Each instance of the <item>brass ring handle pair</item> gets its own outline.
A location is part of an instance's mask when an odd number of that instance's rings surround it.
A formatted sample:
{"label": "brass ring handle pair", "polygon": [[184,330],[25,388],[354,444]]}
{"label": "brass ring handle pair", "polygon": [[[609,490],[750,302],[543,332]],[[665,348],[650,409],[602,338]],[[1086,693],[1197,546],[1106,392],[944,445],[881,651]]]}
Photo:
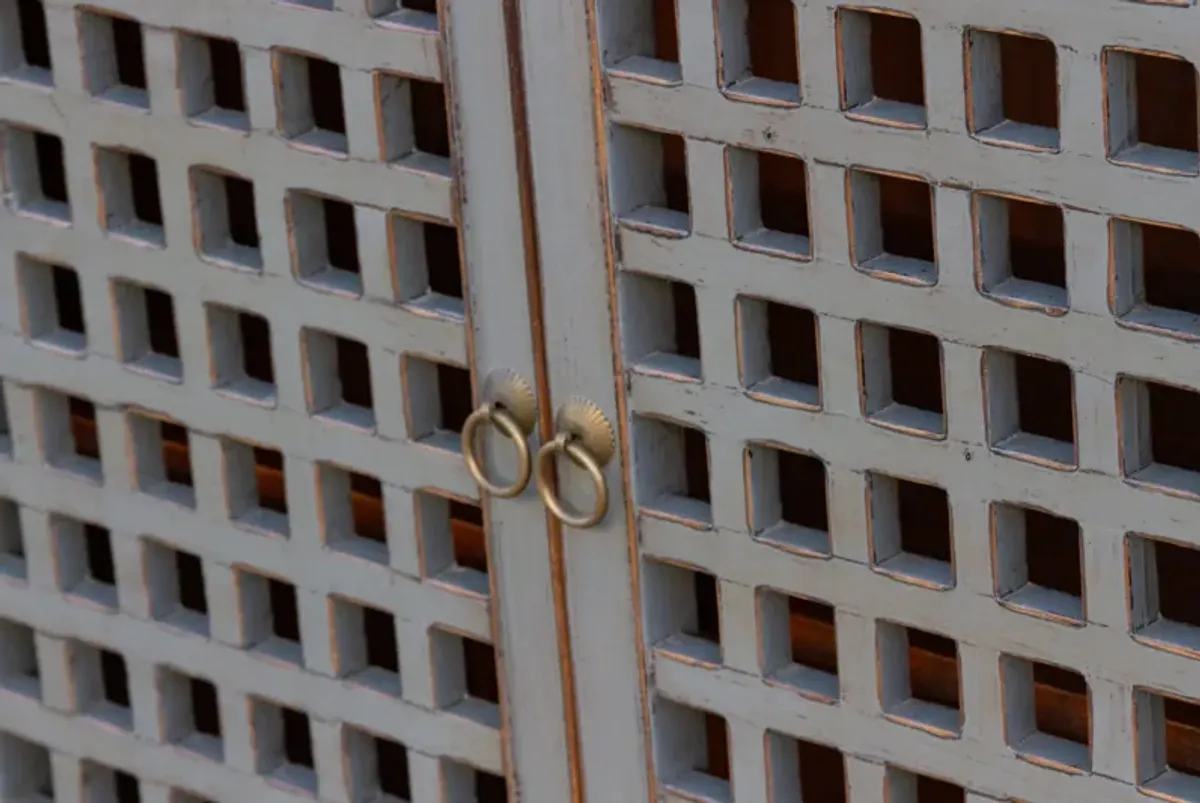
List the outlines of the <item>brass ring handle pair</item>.
{"label": "brass ring handle pair", "polygon": [[[536,421],[536,409],[532,391],[520,377],[504,370],[489,378],[484,396],[495,400],[476,409],[466,420],[461,431],[461,446],[468,471],[479,485],[491,495],[501,498],[512,498],[522,493],[533,473],[539,495],[547,508],[563,523],[577,529],[589,528],[599,523],[607,514],[609,498],[607,481],[602,470],[616,450],[613,429],[598,406],[585,399],[573,398],[559,410],[556,420],[557,436],[543,445],[532,459],[527,439],[532,432]],[[518,460],[516,480],[507,485],[498,485],[488,478],[476,448],[479,433],[486,423],[494,426],[516,447]],[[577,514],[569,510],[556,494],[553,481],[554,457],[560,453],[587,473],[594,488],[595,501],[590,514]]]}

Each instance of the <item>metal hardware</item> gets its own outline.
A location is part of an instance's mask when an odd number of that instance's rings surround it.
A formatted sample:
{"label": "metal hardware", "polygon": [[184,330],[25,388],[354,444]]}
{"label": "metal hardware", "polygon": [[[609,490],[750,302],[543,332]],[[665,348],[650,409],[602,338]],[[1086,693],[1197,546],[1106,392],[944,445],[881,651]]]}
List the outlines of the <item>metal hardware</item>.
{"label": "metal hardware", "polygon": [[[608,508],[608,486],[602,470],[614,455],[616,446],[613,427],[599,407],[593,401],[575,396],[561,407],[556,416],[557,436],[538,450],[535,460],[535,479],[537,490],[547,508],[564,524],[579,529],[591,528],[604,519]],[[594,487],[595,503],[590,514],[576,514],[567,509],[552,489],[552,472],[554,457],[560,453],[588,474]]]}
{"label": "metal hardware", "polygon": [[[527,439],[536,426],[536,400],[532,387],[520,376],[506,368],[492,372],[487,378],[483,391],[485,402],[466,419],[461,430],[461,446],[467,469],[478,484],[492,496],[510,498],[519,495],[530,480],[532,463]],[[502,486],[492,483],[487,477],[481,460],[476,451],[477,435],[481,428],[490,422],[515,445],[518,455],[517,479],[511,484]]]}

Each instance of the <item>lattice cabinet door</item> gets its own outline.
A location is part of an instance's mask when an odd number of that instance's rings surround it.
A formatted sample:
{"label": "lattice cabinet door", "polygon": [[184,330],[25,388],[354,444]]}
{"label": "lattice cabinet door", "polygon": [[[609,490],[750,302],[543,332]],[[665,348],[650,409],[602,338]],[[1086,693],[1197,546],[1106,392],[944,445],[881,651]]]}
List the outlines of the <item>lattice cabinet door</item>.
{"label": "lattice cabinet door", "polygon": [[[0,800],[69,803],[230,803],[316,799],[333,803],[568,800],[571,785],[545,514],[533,491],[482,505],[460,446],[460,429],[484,398],[488,378],[509,371],[535,381],[526,274],[527,261],[504,9],[500,0],[154,0],[0,0],[0,118],[5,202],[0,227]],[[517,452],[485,426],[486,475],[502,483],[517,474]]]}
{"label": "lattice cabinet door", "polygon": [[[1200,13],[1192,3],[895,0],[867,5],[809,0],[523,0],[524,40],[553,407],[582,394],[618,427],[620,449],[603,470],[613,504],[603,524],[565,532],[565,561],[584,786],[589,800],[902,803],[1200,800],[1200,610],[1194,588],[1200,565],[1200,458],[1193,424],[1200,405],[1194,342],[1200,335],[1196,67]],[[560,460],[560,494],[578,510],[592,505],[587,472]]]}

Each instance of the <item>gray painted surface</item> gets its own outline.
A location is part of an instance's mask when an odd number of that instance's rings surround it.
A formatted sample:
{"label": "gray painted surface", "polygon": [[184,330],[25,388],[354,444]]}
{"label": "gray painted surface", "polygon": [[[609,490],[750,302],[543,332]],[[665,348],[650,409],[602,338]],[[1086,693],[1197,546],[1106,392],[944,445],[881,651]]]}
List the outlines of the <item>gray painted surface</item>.
{"label": "gray painted surface", "polygon": [[[7,151],[7,209],[0,217],[0,353],[5,431],[0,496],[6,500],[0,592],[0,800],[37,800],[51,778],[58,803],[117,802],[114,770],[137,777],[143,803],[382,799],[372,736],[406,746],[412,801],[475,801],[475,774],[509,775],[509,793],[529,799],[566,800],[570,793],[545,513],[534,492],[489,504],[490,577],[452,567],[445,523],[418,520],[438,497],[478,498],[452,433],[439,432],[434,361],[469,367],[477,378],[503,367],[534,377],[521,225],[502,5],[456,3],[438,17],[381,3],[97,3],[89,17],[69,2],[46,4],[53,74],[22,69],[15,2],[0,3],[0,48],[10,74],[0,87]],[[470,302],[468,332],[460,304],[426,295],[419,232],[423,220],[460,226]],[[405,80],[447,82],[455,162],[414,151]],[[13,154],[28,129],[57,134],[64,144],[70,211],[43,203],[34,166]],[[244,73],[247,114],[215,111],[205,35],[237,40]],[[340,72],[346,134],[313,130],[303,53],[326,59]],[[349,539],[348,470],[382,482],[387,544]],[[360,273],[337,272],[326,266],[321,197],[353,203]],[[148,84],[144,92],[115,87],[108,13],[140,22]],[[461,637],[494,644],[503,663],[501,706],[465,694]],[[158,229],[136,223],[125,166],[117,146],[155,159],[164,221]],[[229,239],[221,178],[226,172],[253,181],[260,248],[239,250]],[[363,343],[369,353],[373,410],[342,404],[333,334]],[[188,429],[194,489],[165,483],[155,425],[134,413],[169,417]],[[83,343],[53,324],[53,290],[43,263],[69,265],[79,276],[86,331]],[[236,311],[254,312],[270,325],[274,387],[244,377]],[[288,516],[256,507],[249,443],[284,453]],[[361,605],[391,614],[399,656],[398,678],[365,667]],[[164,361],[149,352],[143,285],[172,296],[180,355]],[[67,538],[76,520],[108,528],[116,572],[115,591],[84,579],[83,537]],[[95,404],[101,460],[71,460],[64,393]],[[191,735],[186,675],[210,681],[219,697],[220,741]],[[179,609],[172,549],[200,557],[208,603],[206,617]],[[295,586],[300,644],[272,636],[265,576]],[[279,705],[308,715],[313,767],[305,769],[281,752]],[[125,658],[132,706],[103,702],[98,648]],[[23,275],[16,270],[18,253],[36,260]]]}
{"label": "gray painted surface", "polygon": [[[525,0],[526,54],[545,279],[552,394],[588,394],[619,420],[623,396],[632,465],[623,466],[637,510],[633,565],[640,570],[640,601],[629,598],[630,562],[618,524],[568,536],[568,584],[578,684],[586,789],[592,800],[642,799],[644,776],[632,770],[651,739],[656,788],[668,799],[796,800],[793,737],[832,746],[845,754],[849,801],[917,801],[912,772],[965,786],[968,800],[1138,800],[1147,792],[1195,800],[1191,783],[1161,772],[1161,719],[1138,689],[1200,700],[1200,679],[1191,635],[1146,643],[1143,614],[1131,639],[1130,601],[1143,608],[1153,575],[1126,572],[1127,533],[1145,533],[1195,546],[1195,479],[1146,467],[1147,416],[1139,382],[1119,394],[1123,374],[1195,388],[1191,339],[1172,336],[1164,316],[1149,328],[1109,305],[1109,220],[1115,215],[1194,227],[1194,177],[1153,172],[1106,158],[1103,47],[1145,48],[1195,59],[1196,8],[1138,3],[947,3],[936,0],[874,4],[914,15],[921,22],[927,121],[911,129],[912,115],[870,120],[841,111],[834,4],[797,1],[801,103],[791,106],[774,89],[748,101],[720,88],[717,41],[736,35],[736,3],[678,0],[679,64],[653,61],[648,4],[613,0],[564,7],[553,0]],[[968,26],[1041,34],[1057,49],[1061,149],[1045,152],[1040,131],[998,143],[968,133],[964,71]],[[972,193],[1011,194],[1064,207],[1067,304],[1024,295],[986,297],[977,286]],[[1000,604],[1012,568],[993,567],[992,502],[1046,509],[1080,523],[1084,570],[1084,622],[1072,623],[1036,592],[1031,606]],[[933,185],[937,256],[932,275],[873,271],[852,258],[850,226],[872,226],[846,180],[851,167],[911,174]],[[920,480],[946,489],[952,516],[953,562],[933,574],[883,559],[868,485],[871,474]],[[1015,748],[1027,699],[1015,674],[1002,675],[1002,654],[1058,664],[1082,673],[1090,690],[1091,750],[1081,773],[1061,746]],[[983,383],[989,358],[995,385],[1003,381],[1007,351],[1036,354],[1070,366],[1076,435],[1073,453],[1011,439],[1011,400]],[[751,215],[736,186],[743,149],[780,151],[806,160],[811,241],[736,242]],[[888,621],[929,629],[957,641],[963,718],[950,732],[892,701],[904,659],[890,647]],[[770,618],[777,593],[815,598],[835,607],[839,677],[833,697],[771,672],[779,660]],[[917,329],[940,340],[944,414],[931,422],[877,398],[888,377],[868,334],[883,326]],[[828,534],[764,532],[754,516],[776,504],[756,454],[769,447],[814,454],[827,465]],[[819,329],[820,387],[782,392],[751,385],[763,376],[762,298],[814,311]],[[657,157],[630,129],[684,135],[691,216],[665,210]],[[674,566],[711,573],[719,583],[720,649],[672,634],[696,624]],[[700,363],[672,355],[670,293],[654,295],[655,278],[694,287],[700,335]],[[660,421],[691,426],[706,433],[711,505],[681,497],[681,444]],[[689,709],[716,713],[728,721],[731,785],[693,771],[704,764],[704,740]],[[611,238],[619,300],[617,361],[608,340],[609,313],[592,300],[608,293],[607,238]],[[592,6],[605,75],[595,76],[586,51]],[[646,646],[644,690],[633,673],[639,623]],[[1107,100],[1115,126],[1127,125],[1128,97]],[[880,244],[862,231],[855,247],[872,257]],[[847,64],[851,95],[865,91],[855,64]],[[745,61],[737,41],[727,46],[727,68]],[[993,111],[983,98],[977,112],[981,129]],[[716,8],[735,21],[723,30]],[[973,69],[987,70],[983,47]],[[629,773],[594,772],[617,764]]]}
{"label": "gray painted surface", "polygon": [[[0,0],[0,100],[6,203],[0,224],[0,524],[0,800],[72,803],[118,802],[116,771],[135,775],[146,803],[383,801],[372,736],[406,746],[413,803],[474,801],[477,774],[506,775],[511,800],[608,803],[661,799],[779,803],[800,799],[796,739],[827,745],[842,753],[849,803],[919,803],[916,773],[961,785],[968,801],[1200,800],[1200,781],[1165,769],[1162,695],[1200,701],[1200,636],[1161,615],[1154,538],[1195,548],[1200,475],[1155,461],[1148,382],[1195,388],[1195,317],[1142,304],[1141,220],[1194,229],[1195,156],[1137,143],[1134,51],[1145,48],[1195,60],[1200,20],[1191,4],[910,0],[880,5],[921,22],[925,107],[874,98],[864,8],[839,19],[836,5],[797,0],[799,85],[749,78],[743,0],[677,0],[680,63],[653,60],[648,0],[519,0],[521,52],[511,52],[500,0],[442,2],[440,19],[386,0],[150,2],[47,3],[52,72],[25,65],[12,0]],[[435,362],[469,367],[477,391],[496,369],[544,380],[546,410],[583,395],[620,427],[624,447],[606,468],[611,513],[595,528],[563,532],[567,611],[555,611],[551,526],[532,486],[513,499],[485,501],[490,576],[453,568],[447,531],[430,519],[449,499],[478,499],[454,434],[440,430]],[[1046,36],[1056,45],[1059,131],[1005,123],[996,77],[999,30]],[[1066,290],[1014,282],[1006,233],[1010,196],[1063,208]],[[1079,600],[1029,584],[1022,507],[1079,522],[1084,592]],[[881,174],[910,175],[931,185],[936,252],[932,262],[887,254],[877,209]],[[1091,749],[1043,739],[1032,719],[1032,660],[1071,668],[1088,681]],[[1070,366],[1074,445],[1020,430],[1016,353]],[[957,643],[961,717],[912,697],[904,625],[943,634]],[[809,234],[765,229],[755,167],[761,150],[806,161]],[[899,527],[899,479],[946,490],[953,550],[948,561],[907,553]],[[888,345],[898,330],[918,330],[939,340],[940,414],[897,402]],[[782,382],[771,369],[768,301],[812,311],[817,331],[818,382]],[[835,609],[837,676],[791,661],[786,596],[816,599]],[[782,521],[781,451],[815,456],[825,464],[826,529]],[[457,223],[467,288],[464,304],[426,294],[422,222]],[[446,84],[454,157],[415,152],[408,79]],[[215,112],[205,35],[236,39],[244,71],[246,113]],[[349,471],[381,480],[387,545],[350,538]],[[338,66],[346,132],[315,130],[305,54]],[[324,197],[353,203],[359,273],[328,265]],[[500,705],[467,696],[461,638],[493,643],[499,660]],[[120,87],[109,14],[141,23],[148,86]],[[655,131],[684,135],[690,212],[667,209]],[[364,671],[363,607],[393,615],[399,673]],[[270,324],[274,385],[246,376],[237,311],[252,311]],[[284,453],[287,518],[257,505],[251,445]],[[367,347],[372,409],[343,402],[336,335]],[[536,199],[544,343],[533,341],[521,192]],[[231,242],[225,174],[253,181],[259,248]],[[68,204],[46,197],[35,162],[35,130],[63,138]],[[56,325],[52,263],[78,272],[86,337]],[[188,429],[192,488],[168,480],[158,420],[166,416]],[[128,153],[155,159],[164,221],[139,220]],[[149,289],[172,296],[179,355],[156,354],[145,311]],[[679,355],[669,279],[693,288],[700,357]],[[710,500],[686,496],[682,425],[704,432]],[[221,740],[194,732],[187,677],[211,681],[219,698]],[[209,607],[204,616],[182,609],[173,552],[199,556]],[[510,66],[522,59],[533,187],[521,186]],[[94,403],[100,460],[74,454],[68,395]],[[707,775],[702,711],[726,719],[731,779]],[[720,644],[698,639],[694,571],[716,578]],[[299,640],[275,636],[267,577],[295,586]],[[280,707],[308,714],[313,766],[287,758]],[[85,522],[108,528],[116,583],[97,582],[87,559]],[[105,701],[102,649],[124,657],[131,704]],[[592,502],[587,477],[560,463],[560,494],[581,511]],[[487,470],[503,478],[514,454],[489,435]],[[572,790],[570,707],[575,708],[582,788]],[[576,698],[564,700],[564,655],[569,648]]]}

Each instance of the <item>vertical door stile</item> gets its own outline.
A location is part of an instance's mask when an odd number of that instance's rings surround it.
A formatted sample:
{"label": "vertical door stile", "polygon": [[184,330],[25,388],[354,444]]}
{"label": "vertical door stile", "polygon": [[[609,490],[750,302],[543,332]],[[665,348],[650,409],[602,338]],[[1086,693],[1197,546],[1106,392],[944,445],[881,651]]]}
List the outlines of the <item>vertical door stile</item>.
{"label": "vertical door stile", "polygon": [[[511,41],[506,40],[510,17],[503,1],[446,0],[445,11],[451,41],[448,82],[452,88],[451,120],[459,145],[459,202],[467,269],[469,336],[477,396],[493,371],[513,371],[534,387],[541,418],[546,419],[537,318],[536,292],[530,292],[526,282],[536,282],[536,255],[521,168],[523,137],[520,104],[520,74],[512,69]],[[492,498],[484,507],[493,572],[491,578],[493,631],[497,636],[497,659],[504,688],[505,759],[516,781],[509,800],[571,801],[574,769],[567,690],[569,667],[559,635],[562,630],[546,515],[531,484],[513,499]],[[492,476],[511,478],[515,453],[493,432],[484,435],[488,447],[485,468]],[[530,449],[537,449],[537,429],[529,439]]]}
{"label": "vertical door stile", "polygon": [[[652,795],[646,723],[648,716],[642,640],[637,601],[635,527],[626,496],[626,472],[629,459],[620,355],[615,343],[616,303],[604,170],[603,120],[599,117],[600,79],[591,28],[594,9],[590,3],[549,0],[521,0],[526,85],[534,186],[536,197],[550,394],[545,403],[557,410],[574,397],[590,400],[616,425],[621,448],[602,471],[609,487],[609,513],[596,527],[580,530],[564,526],[564,566],[585,800],[591,803],[648,800]],[[594,499],[586,473],[559,460],[558,493],[576,511],[589,511]]]}

